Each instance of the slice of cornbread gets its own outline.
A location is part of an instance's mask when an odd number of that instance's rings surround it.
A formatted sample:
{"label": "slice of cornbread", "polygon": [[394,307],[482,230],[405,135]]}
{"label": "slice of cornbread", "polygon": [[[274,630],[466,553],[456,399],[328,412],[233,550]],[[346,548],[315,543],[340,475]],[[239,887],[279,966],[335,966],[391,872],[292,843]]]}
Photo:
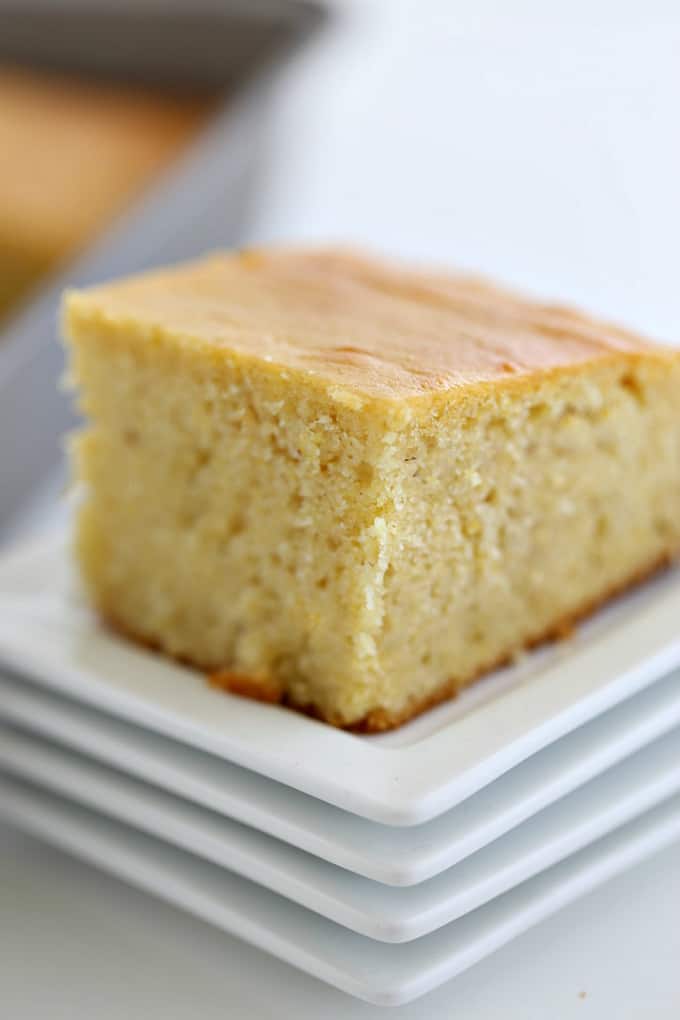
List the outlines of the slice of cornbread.
{"label": "slice of cornbread", "polygon": [[85,491],[78,525],[77,554],[90,592],[101,613],[123,631],[208,671],[226,688],[303,708],[338,726],[377,730],[398,725],[533,642],[560,633],[573,620],[671,557],[680,547],[680,354],[564,308],[530,302],[477,278],[421,274],[341,252],[300,250],[222,255],[66,296],[65,326],[72,353],[72,372],[89,425],[77,440],[77,472]]}
{"label": "slice of cornbread", "polygon": [[45,274],[88,242],[180,151],[199,127],[211,107],[205,98],[171,96],[146,89],[10,67],[0,67],[0,316]]}

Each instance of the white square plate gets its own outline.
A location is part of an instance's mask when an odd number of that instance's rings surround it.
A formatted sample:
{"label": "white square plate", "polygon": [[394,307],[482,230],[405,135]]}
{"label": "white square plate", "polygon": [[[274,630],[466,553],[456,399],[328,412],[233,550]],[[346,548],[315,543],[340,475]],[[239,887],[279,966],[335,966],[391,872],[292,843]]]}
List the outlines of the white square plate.
{"label": "white square plate", "polygon": [[680,838],[680,797],[674,797],[583,850],[473,912],[427,936],[402,945],[383,944],[351,932],[263,888],[135,830],[21,782],[0,776],[0,815],[21,828],[187,910],[222,929],[355,996],[380,1005],[398,1005],[413,1000],[449,980],[529,928],[597,886]]}
{"label": "white square plate", "polygon": [[680,791],[680,732],[676,730],[646,748],[436,878],[407,889],[396,889],[365,879],[306,854],[282,842],[36,738],[0,725],[0,769],[93,809],[256,882],[329,919],[369,938],[389,942],[407,942],[421,937],[461,917],[576,852]]}
{"label": "white square plate", "polygon": [[210,809],[244,823],[360,875],[392,885],[413,885],[437,875],[507,832],[548,805],[680,724],[680,674],[679,670],[533,755],[467,800],[432,821],[416,827],[395,828],[368,821],[230,763],[40,688],[27,680],[0,676],[0,718]]}
{"label": "white square plate", "polygon": [[383,737],[362,737],[334,729],[291,711],[230,696],[210,688],[202,676],[117,638],[98,625],[82,600],[70,568],[64,539],[58,537],[13,553],[0,564],[0,661],[54,689],[284,783],[341,808],[388,825],[417,825],[443,813],[540,749],[653,682],[680,664],[680,570],[670,571],[610,606],[568,641],[526,657],[518,666],[492,674],[452,702]]}

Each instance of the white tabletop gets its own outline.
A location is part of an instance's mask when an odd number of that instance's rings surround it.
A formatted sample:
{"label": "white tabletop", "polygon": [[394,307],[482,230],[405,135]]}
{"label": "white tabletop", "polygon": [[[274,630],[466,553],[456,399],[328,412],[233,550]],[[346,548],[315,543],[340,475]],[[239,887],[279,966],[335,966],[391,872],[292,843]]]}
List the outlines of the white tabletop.
{"label": "white tabletop", "polygon": [[213,1020],[252,1018],[311,1020],[365,1020],[392,1015],[404,1019],[527,1020],[605,1018],[620,1020],[676,1020],[680,1012],[680,874],[678,849],[673,847],[559,914],[455,980],[412,1005],[389,1011],[362,1004],[106,875],[0,825],[0,1014],[10,1020]]}

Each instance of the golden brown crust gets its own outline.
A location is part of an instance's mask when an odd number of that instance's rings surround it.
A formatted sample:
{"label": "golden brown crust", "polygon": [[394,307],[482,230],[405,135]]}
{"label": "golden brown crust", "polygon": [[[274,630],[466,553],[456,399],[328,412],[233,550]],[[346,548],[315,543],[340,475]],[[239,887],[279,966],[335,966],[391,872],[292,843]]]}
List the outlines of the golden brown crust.
{"label": "golden brown crust", "polygon": [[268,703],[281,703],[283,699],[283,689],[281,683],[271,676],[256,676],[239,673],[226,669],[222,669],[207,675],[210,685],[232,694]]}
{"label": "golden brown crust", "polygon": [[348,390],[363,397],[397,400],[430,395],[477,384],[503,384],[614,358],[623,365],[642,356],[679,357],[678,352],[657,348],[632,333],[563,307],[531,300],[476,277],[418,271],[340,250],[305,249],[218,254],[171,269],[166,269],[71,294],[67,298],[68,316],[87,330],[98,322],[124,334],[131,321],[153,330],[154,342],[204,358],[231,358],[245,363],[255,360],[269,372],[292,370],[322,381],[331,395]]}
{"label": "golden brown crust", "polygon": [[[531,637],[521,645],[511,649],[495,660],[481,667],[467,678],[451,678],[423,698],[412,698],[403,709],[396,713],[382,707],[375,708],[357,722],[348,724],[323,712],[314,704],[301,705],[291,702],[275,677],[250,676],[227,669],[216,670],[175,655],[176,660],[208,673],[208,681],[212,686],[236,695],[268,703],[279,704],[350,732],[367,734],[383,732],[400,727],[430,709],[454,697],[463,689],[490,672],[506,665],[518,654],[544,643],[569,639],[578,623],[603,605],[669,565],[680,554],[680,550],[667,550],[652,563],[641,568],[628,578],[564,616],[540,633]],[[111,614],[100,610],[100,616],[108,626],[124,636],[148,648],[165,654],[157,643],[135,634],[129,627],[121,625]]]}

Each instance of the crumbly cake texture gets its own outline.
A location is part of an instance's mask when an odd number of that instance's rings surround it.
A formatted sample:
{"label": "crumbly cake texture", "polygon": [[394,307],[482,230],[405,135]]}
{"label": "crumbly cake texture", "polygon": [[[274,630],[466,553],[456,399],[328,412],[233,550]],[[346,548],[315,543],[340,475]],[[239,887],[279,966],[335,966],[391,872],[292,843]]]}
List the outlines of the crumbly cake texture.
{"label": "crumbly cake texture", "polygon": [[213,255],[197,262],[66,295],[64,316],[74,379],[89,424],[75,441],[76,472],[84,490],[77,531],[77,555],[91,596],[103,616],[126,633],[209,672],[216,685],[265,700],[282,701],[339,726],[374,731],[400,724],[536,641],[558,634],[573,621],[680,550],[680,353],[564,308],[529,301],[478,278],[417,272],[343,251],[272,250]]}
{"label": "crumbly cake texture", "polygon": [[0,314],[56,264],[82,247],[176,154],[198,128],[210,107],[205,99],[170,96],[142,88],[110,84],[5,66],[0,69]]}

